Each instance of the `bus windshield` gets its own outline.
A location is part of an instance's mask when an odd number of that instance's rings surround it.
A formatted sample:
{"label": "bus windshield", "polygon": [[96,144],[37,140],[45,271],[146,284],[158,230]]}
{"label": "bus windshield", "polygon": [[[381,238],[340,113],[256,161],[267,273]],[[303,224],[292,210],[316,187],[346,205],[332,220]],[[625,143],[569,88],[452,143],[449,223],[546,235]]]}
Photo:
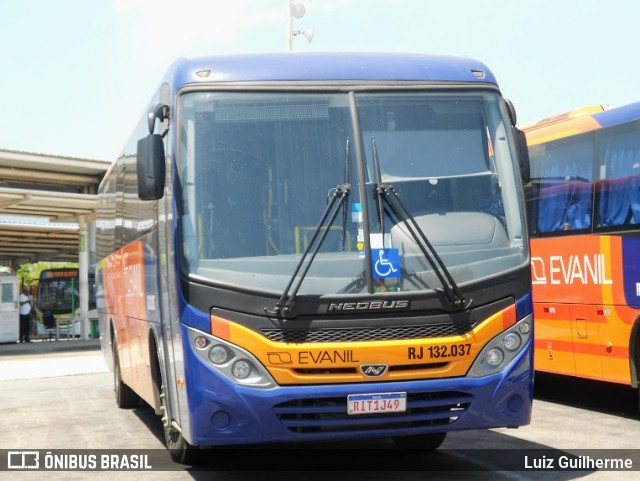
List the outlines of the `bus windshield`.
{"label": "bus windshield", "polygon": [[[305,251],[312,257],[298,289],[300,294],[317,295],[364,292],[368,277],[378,291],[417,291],[443,288],[430,255],[421,248],[425,237],[456,284],[465,284],[522,266],[529,258],[523,235],[515,157],[499,95],[494,92],[425,92],[421,91],[292,93],[284,91],[257,92],[203,91],[183,92],[178,103],[179,149],[178,165],[183,269],[191,275],[218,284],[279,293],[285,289]],[[401,216],[381,197],[381,185],[392,199],[406,208]]]}
{"label": "bus windshield", "polygon": [[[78,268],[53,268],[43,270],[39,276],[39,280],[36,299],[36,309],[42,312],[48,311],[50,314],[73,315],[74,311],[80,307],[80,303],[79,292],[80,288]],[[95,309],[95,295],[93,289],[89,289],[89,309]],[[93,281],[91,277],[89,281],[91,285]]]}

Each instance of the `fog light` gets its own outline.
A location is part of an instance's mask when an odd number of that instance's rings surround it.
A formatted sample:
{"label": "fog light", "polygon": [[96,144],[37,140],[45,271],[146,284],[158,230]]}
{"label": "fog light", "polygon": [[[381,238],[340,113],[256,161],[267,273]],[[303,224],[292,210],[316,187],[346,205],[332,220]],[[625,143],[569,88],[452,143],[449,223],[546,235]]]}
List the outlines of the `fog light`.
{"label": "fog light", "polygon": [[251,372],[251,365],[248,361],[242,360],[238,360],[240,361],[235,362],[232,369],[233,374],[236,378],[243,379],[247,378]]}
{"label": "fog light", "polygon": [[504,358],[504,353],[500,349],[496,348],[492,348],[487,352],[486,357],[486,362],[492,367],[499,366],[503,362]]}
{"label": "fog light", "polygon": [[522,397],[519,395],[512,395],[507,402],[507,406],[509,410],[510,411],[514,413],[518,412],[522,407],[524,405],[524,401]]}
{"label": "fog light", "polygon": [[228,427],[230,423],[231,419],[229,413],[223,410],[221,410],[214,413],[211,417],[211,424],[217,429],[224,429]]}
{"label": "fog light", "polygon": [[227,360],[228,354],[227,350],[221,345],[216,345],[211,348],[209,354],[209,358],[213,364],[222,364]]}
{"label": "fog light", "polygon": [[519,326],[519,330],[521,333],[526,335],[527,334],[530,332],[531,328],[530,324],[527,322],[521,322]]}

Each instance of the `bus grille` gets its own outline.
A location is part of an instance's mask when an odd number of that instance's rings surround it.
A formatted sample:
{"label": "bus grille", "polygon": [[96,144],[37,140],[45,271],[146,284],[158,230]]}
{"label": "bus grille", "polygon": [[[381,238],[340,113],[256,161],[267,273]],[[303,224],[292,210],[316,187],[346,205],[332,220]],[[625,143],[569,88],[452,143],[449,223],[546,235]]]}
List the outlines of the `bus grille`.
{"label": "bus grille", "polygon": [[336,328],[302,329],[291,328],[285,329],[261,329],[263,335],[273,342],[302,343],[347,342],[358,342],[434,338],[463,335],[472,330],[476,324],[471,322],[453,323],[445,323],[421,325],[365,328]]}
{"label": "bus grille", "polygon": [[274,406],[274,412],[283,425],[290,431],[301,434],[314,433],[383,431],[393,434],[394,430],[400,429],[445,426],[453,423],[467,411],[472,401],[472,396],[467,393],[451,391],[447,392],[414,393],[407,396],[407,412],[366,415],[347,415],[347,397],[302,399],[285,402]]}

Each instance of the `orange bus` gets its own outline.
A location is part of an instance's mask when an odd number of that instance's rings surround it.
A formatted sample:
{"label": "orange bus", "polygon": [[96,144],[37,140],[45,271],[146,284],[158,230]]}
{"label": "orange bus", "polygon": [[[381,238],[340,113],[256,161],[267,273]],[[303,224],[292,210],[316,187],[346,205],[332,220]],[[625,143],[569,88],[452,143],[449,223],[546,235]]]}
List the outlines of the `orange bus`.
{"label": "orange bus", "polygon": [[593,106],[545,119],[523,127],[529,148],[532,180],[527,189],[527,210],[532,252],[532,280],[535,320],[535,370],[623,384],[638,388],[640,373],[640,102],[616,108]]}

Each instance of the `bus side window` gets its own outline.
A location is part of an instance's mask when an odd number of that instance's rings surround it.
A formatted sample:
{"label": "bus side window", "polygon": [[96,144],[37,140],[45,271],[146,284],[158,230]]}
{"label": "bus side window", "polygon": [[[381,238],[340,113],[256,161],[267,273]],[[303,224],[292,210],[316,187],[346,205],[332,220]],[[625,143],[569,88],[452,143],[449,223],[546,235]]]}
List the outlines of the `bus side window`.
{"label": "bus side window", "polygon": [[541,233],[585,229],[591,227],[591,200],[592,184],[588,182],[570,182],[540,188],[539,193],[539,200],[536,232]]}
{"label": "bus side window", "polygon": [[620,226],[640,223],[640,143],[638,139],[637,130],[632,130],[620,128],[613,130],[611,135],[601,139],[600,150],[602,180],[598,182],[596,211],[598,216],[598,227]]}
{"label": "bus side window", "polygon": [[590,228],[591,224],[592,183],[585,183],[575,182],[570,184],[570,197],[564,224],[563,228],[566,230],[576,230]]}
{"label": "bus side window", "polygon": [[631,177],[630,182],[630,190],[629,195],[631,214],[631,223],[636,224],[640,224],[640,175],[636,175]]}
{"label": "bus side window", "polygon": [[605,179],[597,182],[597,190],[596,188],[597,202],[598,227],[620,226],[626,224],[636,224],[640,223],[640,175],[636,175],[613,179]]}

